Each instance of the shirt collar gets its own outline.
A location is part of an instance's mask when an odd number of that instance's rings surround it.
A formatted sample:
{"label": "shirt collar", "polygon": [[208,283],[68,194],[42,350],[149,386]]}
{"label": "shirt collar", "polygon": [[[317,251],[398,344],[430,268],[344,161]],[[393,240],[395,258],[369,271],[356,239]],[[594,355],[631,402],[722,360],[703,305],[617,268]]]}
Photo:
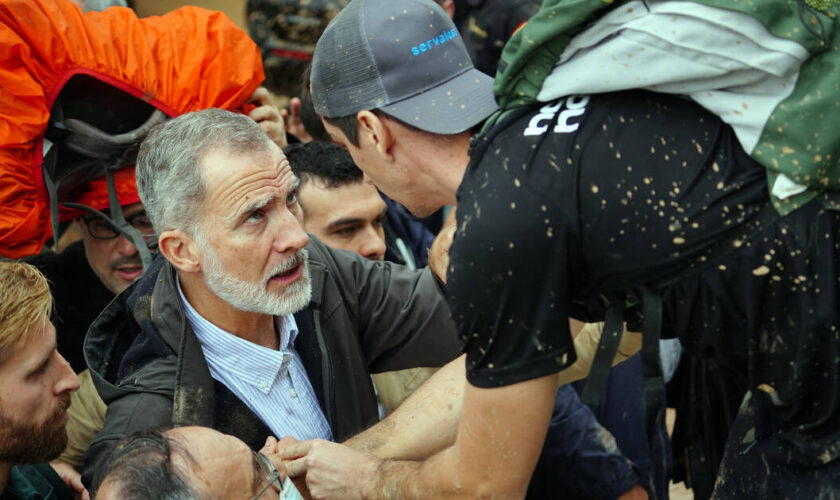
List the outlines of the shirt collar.
{"label": "shirt collar", "polygon": [[[294,344],[298,331],[296,323],[293,315],[275,316],[275,324],[279,337],[279,350],[273,350],[248,341],[222,329],[205,318],[193,308],[185,296],[180,285],[180,279],[176,276],[176,285],[180,299],[184,307],[186,317],[201,345],[208,364],[216,364],[231,372],[242,380],[267,393],[277,376],[283,371],[287,370],[294,350]],[[264,381],[270,381],[267,388]]]}

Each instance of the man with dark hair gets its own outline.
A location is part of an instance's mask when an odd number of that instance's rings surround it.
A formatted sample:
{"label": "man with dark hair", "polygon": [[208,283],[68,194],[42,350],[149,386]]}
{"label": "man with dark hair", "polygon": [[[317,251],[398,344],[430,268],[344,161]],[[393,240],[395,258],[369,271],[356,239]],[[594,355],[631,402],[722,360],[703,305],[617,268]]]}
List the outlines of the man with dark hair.
{"label": "man with dark hair", "polygon": [[[301,178],[300,200],[304,213],[304,221],[307,232],[314,234],[325,243],[335,248],[351,250],[367,258],[382,259],[405,265],[413,269],[426,266],[434,235],[400,205],[381,195],[374,186],[364,182],[362,171],[357,167],[348,153],[337,145],[315,141],[310,143],[289,145],[285,150],[293,171]],[[433,270],[442,275],[446,268],[432,266]]]}
{"label": "man with dark hair", "polygon": [[[708,342],[719,347],[748,379],[752,390],[736,422],[718,484],[719,494],[733,496],[797,490],[799,496],[818,497],[837,476],[838,432],[837,369],[840,311],[837,307],[840,219],[830,199],[815,200],[780,218],[770,204],[766,169],[745,153],[732,128],[694,103],[678,97],[639,91],[567,96],[512,108],[473,141],[472,161],[463,147],[475,125],[495,110],[490,79],[476,75],[448,18],[431,1],[356,0],[335,17],[316,47],[312,73],[313,101],[331,136],[348,150],[369,179],[419,216],[458,200],[458,231],[452,247],[447,286],[449,303],[467,352],[466,385],[457,431],[429,447],[438,452],[422,462],[411,461],[417,452],[391,449],[379,457],[323,441],[294,444],[285,449],[290,474],[305,476],[314,497],[348,496],[348,490],[365,497],[454,495],[516,497],[524,494],[546,430],[557,379],[576,359],[568,318],[607,319],[607,339],[616,339],[623,319],[634,329],[644,327],[646,340],[678,336],[686,349],[699,355]],[[380,452],[390,435],[403,439],[425,425],[443,425],[434,414],[454,400],[423,400],[422,387],[405,403],[425,401],[411,413],[395,412],[391,421],[354,440],[354,447]],[[661,394],[655,377],[649,375],[648,395]]]}
{"label": "man with dark hair", "polygon": [[99,469],[97,464],[117,441],[133,431],[165,425],[205,425],[239,438],[256,448],[270,435],[343,440],[379,420],[370,373],[422,366],[438,366],[457,356],[460,346],[437,282],[430,270],[414,271],[331,249],[303,231],[298,197],[299,184],[281,151],[251,118],[215,108],[175,117],[151,132],[141,145],[137,160],[137,185],[144,205],[158,235],[159,256],[147,272],[107,307],[90,329],[84,350],[97,388],[108,408],[104,427],[88,449],[84,473],[89,478]]}
{"label": "man with dark hair", "polygon": [[386,252],[386,233],[387,207],[374,186],[363,182],[363,175],[347,152],[332,143],[310,142],[303,144],[295,144],[285,147],[284,152],[289,161],[291,169],[300,180],[299,199],[304,217],[304,228],[330,247],[353,251],[366,258],[382,261]]}
{"label": "man with dark hair", "polygon": [[281,462],[273,453],[273,440],[269,440],[261,451],[253,451],[241,440],[206,427],[187,426],[160,430],[143,430],[128,436],[117,445],[104,462],[101,482],[93,486],[98,499],[128,500],[162,499],[169,500],[196,500],[202,498],[247,499],[259,498],[265,493],[268,499],[270,490],[279,491],[282,480],[274,462]]}

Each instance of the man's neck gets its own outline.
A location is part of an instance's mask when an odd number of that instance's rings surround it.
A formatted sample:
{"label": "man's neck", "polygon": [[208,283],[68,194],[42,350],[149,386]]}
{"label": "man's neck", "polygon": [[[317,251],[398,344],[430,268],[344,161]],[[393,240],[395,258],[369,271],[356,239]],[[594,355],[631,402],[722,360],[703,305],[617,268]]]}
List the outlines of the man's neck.
{"label": "man's neck", "polygon": [[186,299],[199,315],[211,323],[225,331],[251,342],[272,349],[278,349],[278,341],[274,323],[274,317],[266,314],[243,311],[235,308],[210,291],[198,275],[190,273],[179,273],[180,285]]}
{"label": "man's neck", "polygon": [[461,182],[469,162],[469,140],[471,136],[470,132],[463,133],[450,136],[444,140],[438,141],[433,144],[419,142],[413,150],[416,153],[412,161],[422,166],[432,182],[425,183],[428,186],[437,186],[439,191],[438,196],[442,204],[456,205],[456,193]]}
{"label": "man's neck", "polygon": [[9,479],[11,469],[13,466],[12,464],[0,463],[0,495],[4,491]]}

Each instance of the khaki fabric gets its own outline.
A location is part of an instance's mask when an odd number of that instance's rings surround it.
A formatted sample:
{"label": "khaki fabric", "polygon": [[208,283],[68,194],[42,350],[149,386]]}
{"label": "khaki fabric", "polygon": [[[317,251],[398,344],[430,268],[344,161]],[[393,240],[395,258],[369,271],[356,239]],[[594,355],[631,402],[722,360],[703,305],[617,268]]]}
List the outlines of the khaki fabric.
{"label": "khaki fabric", "polygon": [[57,460],[68,464],[77,469],[81,469],[86,451],[93,438],[104,426],[105,416],[107,407],[100,397],[92,381],[89,370],[84,370],[79,374],[80,388],[71,395],[71,405],[67,412],[68,418],[66,426],[68,437],[68,444],[64,451]]}
{"label": "khaki fabric", "polygon": [[417,388],[437,371],[437,368],[427,368],[421,367],[376,374],[372,375],[378,395],[379,400],[382,404],[386,415],[389,414]]}
{"label": "khaki fabric", "polygon": [[[603,322],[597,323],[587,323],[575,338],[574,343],[577,355],[577,359],[572,365],[558,373],[558,386],[577,381],[587,377],[591,368],[592,364],[604,326]],[[642,334],[638,332],[630,332],[625,329],[612,365],[613,367],[638,352],[641,348],[642,340]]]}

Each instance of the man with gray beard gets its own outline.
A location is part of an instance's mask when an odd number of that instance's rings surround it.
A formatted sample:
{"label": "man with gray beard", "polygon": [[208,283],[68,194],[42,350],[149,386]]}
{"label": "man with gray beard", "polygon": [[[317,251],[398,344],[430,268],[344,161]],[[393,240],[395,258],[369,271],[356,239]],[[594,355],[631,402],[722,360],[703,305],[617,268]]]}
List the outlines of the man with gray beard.
{"label": "man with gray beard", "polygon": [[202,425],[236,436],[256,450],[271,436],[342,441],[377,421],[379,413],[369,373],[423,366],[439,366],[456,357],[460,347],[438,282],[429,270],[413,271],[392,264],[367,260],[351,252],[330,249],[303,231],[297,195],[299,183],[282,152],[252,119],[226,111],[208,110],[173,118],[149,134],[139,150],[136,175],[139,194],[158,235],[159,255],[148,271],[113,301],[92,326],[85,342],[85,353],[96,387],[108,407],[104,428],[93,441],[85,458],[84,478],[88,483],[100,469],[99,462],[118,440],[135,431],[167,425]]}

